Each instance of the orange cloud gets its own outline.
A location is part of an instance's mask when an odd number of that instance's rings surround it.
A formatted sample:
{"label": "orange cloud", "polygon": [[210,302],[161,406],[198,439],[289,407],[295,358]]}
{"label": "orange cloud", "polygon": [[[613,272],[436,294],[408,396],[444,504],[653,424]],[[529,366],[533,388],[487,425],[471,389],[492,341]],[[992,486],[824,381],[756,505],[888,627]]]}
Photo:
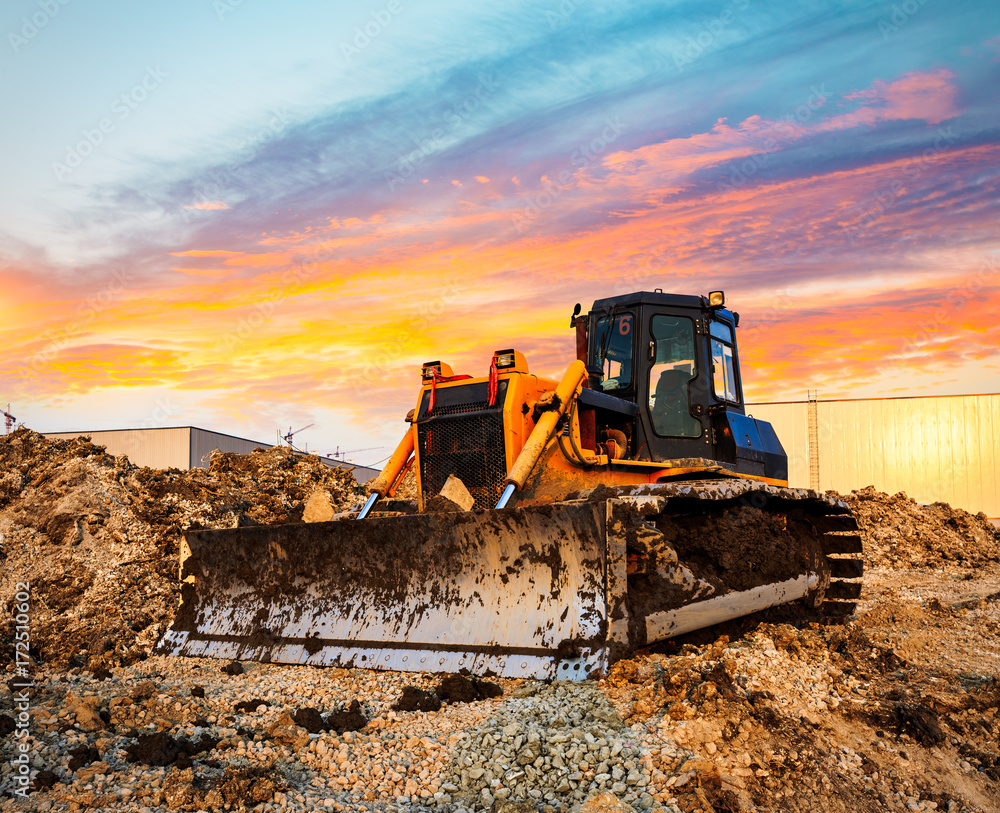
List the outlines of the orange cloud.
{"label": "orange cloud", "polygon": [[72,392],[84,392],[96,388],[105,388],[111,386],[145,386],[151,384],[164,384],[170,379],[172,370],[178,359],[178,352],[132,345],[92,344],[70,347],[55,354],[50,363],[51,373],[58,377],[61,390]]}
{"label": "orange cloud", "polygon": [[201,202],[191,205],[183,207],[189,210],[225,210],[230,209],[229,205],[220,201],[214,201],[210,202]]}
{"label": "orange cloud", "polygon": [[203,269],[195,268],[175,267],[170,270],[180,273],[192,276],[197,276],[213,278],[225,277],[236,273],[236,269],[213,269],[209,268]]}
{"label": "orange cloud", "polygon": [[[17,381],[41,399],[118,387],[162,386],[198,394],[221,415],[250,403],[280,404],[301,414],[331,402],[360,426],[399,421],[415,397],[420,362],[441,356],[462,372],[484,374],[493,350],[512,345],[526,353],[532,372],[556,378],[575,355],[568,317],[574,303],[653,287],[694,294],[722,286],[743,316],[740,340],[748,395],[759,398],[800,397],[807,387],[828,396],[891,389],[907,376],[912,389],[997,375],[997,270],[981,274],[975,269],[996,236],[991,211],[971,196],[996,194],[982,170],[1000,165],[1000,146],[944,148],[927,158],[885,160],[849,168],[767,180],[769,152],[820,132],[919,114],[929,124],[945,120],[956,104],[950,73],[939,70],[875,84],[848,99],[861,107],[839,113],[829,103],[800,126],[753,116],[734,126],[721,119],[707,132],[607,154],[599,164],[574,169],[567,184],[555,175],[547,202],[525,181],[517,190],[504,183],[465,190],[461,204],[446,196],[407,206],[405,199],[371,216],[333,219],[293,231],[266,230],[244,251],[201,248],[168,255],[205,260],[206,269],[193,259],[173,270],[186,276],[138,281],[121,295],[87,307],[88,294],[67,285],[59,295],[22,283],[30,271],[10,272],[18,306],[3,336],[30,335],[32,341],[0,345],[0,370],[17,370],[25,355],[36,360]],[[752,159],[761,171],[738,184],[731,170]],[[978,279],[977,295],[958,308],[953,292]]]}

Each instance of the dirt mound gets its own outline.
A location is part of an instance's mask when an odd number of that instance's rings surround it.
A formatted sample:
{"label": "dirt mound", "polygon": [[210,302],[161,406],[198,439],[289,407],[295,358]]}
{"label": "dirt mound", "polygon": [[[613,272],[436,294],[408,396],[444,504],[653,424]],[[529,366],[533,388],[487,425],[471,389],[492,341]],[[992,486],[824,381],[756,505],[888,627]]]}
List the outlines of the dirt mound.
{"label": "dirt mound", "polygon": [[[441,707],[441,702],[434,693],[424,690],[412,685],[404,686],[401,696],[391,707],[399,711],[415,711],[430,712],[439,711]],[[13,730],[13,723],[11,723],[11,730]]]}
{"label": "dirt mound", "polygon": [[963,618],[937,619],[938,669],[927,671],[899,658],[885,635],[898,633],[905,638],[921,625],[931,625],[931,614],[896,605],[880,607],[843,626],[803,629],[783,624],[763,624],[736,642],[724,637],[704,646],[686,646],[673,657],[652,654],[617,663],[606,678],[606,693],[632,730],[666,730],[683,751],[652,750],[654,781],[658,771],[673,774],[672,787],[680,810],[876,811],[897,809],[995,811],[1000,765],[997,749],[996,681],[970,681],[974,660],[951,661],[959,652],[951,644],[962,637]]}
{"label": "dirt mound", "polygon": [[[214,452],[208,469],[161,471],[133,466],[125,456],[114,457],[85,437],[55,441],[23,428],[0,438],[0,561],[5,562],[0,579],[0,598],[6,607],[13,600],[17,582],[30,582],[32,657],[58,664],[103,668],[130,663],[145,656],[172,619],[177,602],[177,556],[182,532],[190,529],[301,522],[305,502],[315,491],[325,492],[335,510],[347,510],[364,495],[349,471],[325,466],[317,457],[299,455],[286,448],[258,450],[246,455]],[[0,622],[0,655],[13,658],[14,620],[8,613]]]}
{"label": "dirt mound", "polygon": [[260,766],[226,767],[222,777],[199,774],[191,767],[170,773],[159,795],[159,802],[170,809],[182,811],[235,809],[244,810],[266,802],[271,802],[279,791],[287,786],[281,775],[270,769]]}
{"label": "dirt mound", "polygon": [[365,728],[369,721],[358,700],[354,698],[349,705],[329,714],[326,719],[327,729],[340,733],[347,731],[356,731]]}
{"label": "dirt mound", "polygon": [[842,497],[849,505],[861,528],[866,564],[877,567],[914,568],[953,565],[977,567],[989,562],[1000,561],[1000,531],[994,528],[983,512],[975,515],[940,502],[922,506],[902,492],[890,496],[870,486]]}
{"label": "dirt mound", "polygon": [[467,703],[502,696],[503,692],[501,687],[494,683],[474,678],[470,678],[460,674],[454,674],[443,678],[435,688],[435,693],[442,702],[451,703]]}

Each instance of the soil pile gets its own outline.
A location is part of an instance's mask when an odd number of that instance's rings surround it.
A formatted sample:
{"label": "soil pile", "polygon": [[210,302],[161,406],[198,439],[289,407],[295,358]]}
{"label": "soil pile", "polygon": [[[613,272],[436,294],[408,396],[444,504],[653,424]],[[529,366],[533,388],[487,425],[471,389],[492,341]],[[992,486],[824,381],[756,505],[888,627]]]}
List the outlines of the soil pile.
{"label": "soil pile", "polygon": [[850,507],[861,528],[866,564],[877,567],[912,568],[932,567],[937,568],[948,565],[979,567],[988,562],[1000,562],[1000,531],[991,524],[984,513],[974,515],[941,502],[923,506],[901,492],[891,496],[870,486],[843,497]]}
{"label": "soil pile", "polygon": [[[0,595],[6,605],[14,597],[16,582],[31,582],[31,656],[47,662],[101,668],[130,663],[145,656],[172,619],[177,602],[177,556],[182,532],[190,529],[301,522],[305,503],[311,494],[322,492],[336,510],[347,510],[364,495],[349,471],[325,466],[318,457],[298,455],[286,448],[258,450],[246,455],[214,452],[208,469],[162,471],[136,467],[124,456],[114,457],[85,437],[53,441],[24,428],[0,438],[0,558],[3,562]],[[9,659],[13,653],[13,619],[7,614],[0,622],[0,652]]]}
{"label": "soil pile", "polygon": [[[721,638],[709,646],[685,646],[670,658],[655,654],[618,663],[607,679],[607,694],[626,722],[667,732],[688,753],[651,749],[654,782],[662,771],[681,811],[843,811],[920,810],[995,811],[1000,800],[998,685],[990,657],[965,657],[949,643],[964,638],[964,627],[996,622],[996,607],[981,607],[976,619],[964,608],[937,616],[938,640],[928,642],[938,656],[932,668],[903,659],[886,638],[900,623],[907,628],[901,637],[921,626],[897,613],[895,620],[882,619],[877,610],[841,627],[800,629],[787,625],[761,625],[738,641]],[[957,657],[942,664],[943,652]]]}

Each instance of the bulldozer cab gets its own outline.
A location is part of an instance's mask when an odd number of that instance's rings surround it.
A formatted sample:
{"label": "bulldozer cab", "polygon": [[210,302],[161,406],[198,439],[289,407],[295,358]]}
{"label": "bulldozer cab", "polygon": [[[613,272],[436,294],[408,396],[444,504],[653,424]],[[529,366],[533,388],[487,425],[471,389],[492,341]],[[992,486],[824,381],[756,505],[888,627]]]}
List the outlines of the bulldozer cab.
{"label": "bulldozer cab", "polygon": [[739,315],[725,308],[720,294],[715,305],[707,297],[672,294],[656,291],[630,294],[596,301],[587,318],[589,335],[587,364],[591,389],[637,405],[639,413],[623,428],[631,439],[629,451],[639,459],[664,460],[683,458],[726,458],[717,439],[721,415],[745,416],[735,333]]}

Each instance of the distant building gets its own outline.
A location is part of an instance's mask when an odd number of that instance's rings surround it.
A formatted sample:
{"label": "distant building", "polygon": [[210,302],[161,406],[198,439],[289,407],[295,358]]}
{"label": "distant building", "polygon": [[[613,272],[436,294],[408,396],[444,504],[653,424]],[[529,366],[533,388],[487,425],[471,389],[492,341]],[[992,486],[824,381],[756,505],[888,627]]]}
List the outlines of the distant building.
{"label": "distant building", "polygon": [[945,502],[973,513],[984,512],[996,524],[1000,515],[1000,394],[906,397],[875,399],[819,400],[746,404],[747,413],[772,423],[788,456],[790,485],[845,493],[870,485],[890,494],[902,491],[920,503]]}
{"label": "distant building", "polygon": [[[245,454],[259,448],[272,448],[274,444],[259,442],[189,426],[185,427],[138,429],[100,430],[80,432],[45,433],[45,437],[53,439],[72,439],[82,435],[91,437],[93,443],[106,447],[109,454],[116,455],[125,454],[134,465],[160,469],[174,468],[187,469],[196,467],[207,468],[211,452],[215,450]],[[329,466],[350,469],[359,483],[364,483],[381,473],[376,469],[359,466],[321,456],[320,460]]]}

